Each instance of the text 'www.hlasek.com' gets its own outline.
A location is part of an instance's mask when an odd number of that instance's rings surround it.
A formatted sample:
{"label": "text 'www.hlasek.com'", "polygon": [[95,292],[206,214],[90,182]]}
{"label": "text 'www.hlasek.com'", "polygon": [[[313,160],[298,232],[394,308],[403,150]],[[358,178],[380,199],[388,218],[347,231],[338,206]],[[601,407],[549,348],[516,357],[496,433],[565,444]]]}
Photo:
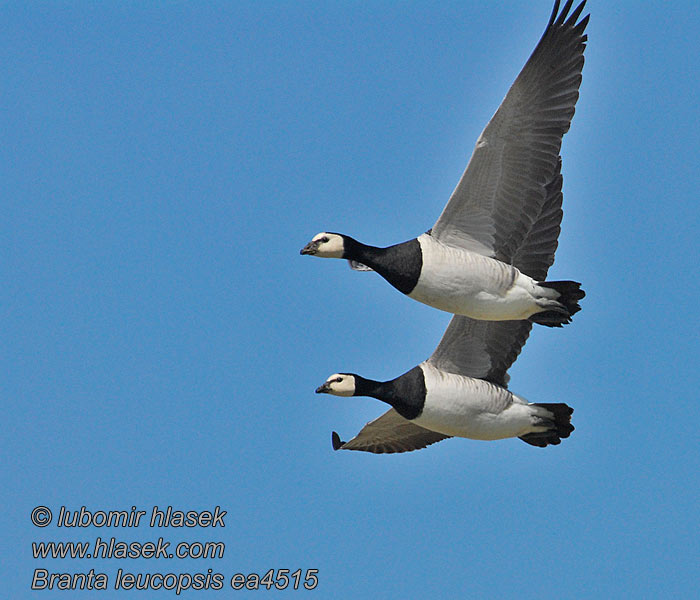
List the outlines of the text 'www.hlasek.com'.
{"label": "text 'www.hlasek.com'", "polygon": [[[165,530],[171,533],[203,529],[215,531],[225,527],[226,511],[217,506],[212,511],[176,510],[172,506],[162,507],[155,506],[148,511],[133,506],[128,510],[92,511],[83,506],[76,510],[61,506],[55,519],[52,511],[47,506],[36,506],[31,513],[31,522],[35,527],[43,529],[50,526],[58,533],[66,529],[98,529],[100,534],[88,540],[75,541],[39,540],[32,542],[32,557],[38,561],[65,560],[103,561],[108,560],[120,561],[142,559],[165,560],[219,560],[225,558],[225,542],[218,540],[189,540],[171,541],[165,536],[154,536],[149,540],[124,540],[112,535],[110,530],[146,527]],[[108,573],[99,568],[82,569],[76,572],[60,572],[43,564],[33,570],[31,590],[171,590],[177,595],[186,590],[252,590],[315,589],[319,584],[318,569],[271,568],[249,573],[221,573],[212,568],[200,569],[196,572],[178,572],[168,569],[133,572],[126,566],[120,566]]]}

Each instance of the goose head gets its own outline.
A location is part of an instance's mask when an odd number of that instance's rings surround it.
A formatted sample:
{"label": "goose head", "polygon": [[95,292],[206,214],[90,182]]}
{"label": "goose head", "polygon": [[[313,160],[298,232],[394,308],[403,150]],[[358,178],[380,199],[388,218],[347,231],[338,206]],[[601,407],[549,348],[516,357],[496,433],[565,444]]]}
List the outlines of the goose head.
{"label": "goose head", "polygon": [[356,384],[355,375],[351,374],[336,373],[327,378],[325,382],[314,391],[317,393],[325,393],[340,396],[354,396],[356,389]]}
{"label": "goose head", "polygon": [[345,251],[345,236],[336,233],[322,232],[314,236],[312,240],[305,246],[301,249],[300,254],[316,256],[326,258],[343,258]]}

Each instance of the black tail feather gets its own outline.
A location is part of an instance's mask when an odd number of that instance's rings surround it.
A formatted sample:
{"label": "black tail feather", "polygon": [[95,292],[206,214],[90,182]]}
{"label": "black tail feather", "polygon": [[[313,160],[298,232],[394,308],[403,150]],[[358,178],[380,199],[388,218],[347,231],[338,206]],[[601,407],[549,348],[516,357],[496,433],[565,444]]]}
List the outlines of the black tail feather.
{"label": "black tail feather", "polygon": [[535,406],[541,407],[549,411],[553,415],[553,419],[542,419],[542,425],[549,425],[551,428],[544,432],[530,433],[520,436],[521,440],[529,444],[540,447],[545,447],[548,445],[556,445],[560,444],[562,438],[568,438],[575,427],[571,423],[571,416],[574,409],[563,403],[536,403]]}
{"label": "black tail feather", "polygon": [[571,318],[569,312],[550,310],[537,313],[529,318],[531,322],[551,327],[560,327],[571,322]]}
{"label": "black tail feather", "polygon": [[531,316],[529,320],[535,323],[553,327],[560,327],[571,322],[571,316],[581,310],[578,301],[585,297],[585,291],[580,288],[581,284],[573,281],[547,281],[543,282],[537,282],[539,286],[545,288],[552,289],[559,293],[559,297],[555,300],[562,306],[558,307],[548,307],[544,310]]}

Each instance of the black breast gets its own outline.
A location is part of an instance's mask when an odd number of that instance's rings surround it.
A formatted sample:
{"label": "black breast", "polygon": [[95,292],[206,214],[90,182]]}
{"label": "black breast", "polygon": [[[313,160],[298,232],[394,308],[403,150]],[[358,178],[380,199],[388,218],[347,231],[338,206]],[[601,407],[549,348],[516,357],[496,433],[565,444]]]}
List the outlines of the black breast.
{"label": "black breast", "polygon": [[392,386],[392,400],[391,404],[400,415],[407,419],[415,419],[422,413],[425,402],[426,390],[423,371],[418,365],[406,373],[388,383]]}

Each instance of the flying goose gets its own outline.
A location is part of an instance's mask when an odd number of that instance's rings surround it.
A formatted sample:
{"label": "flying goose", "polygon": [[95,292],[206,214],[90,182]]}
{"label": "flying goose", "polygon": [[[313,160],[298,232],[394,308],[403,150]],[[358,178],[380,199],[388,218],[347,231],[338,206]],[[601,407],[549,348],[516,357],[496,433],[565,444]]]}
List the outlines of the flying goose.
{"label": "flying goose", "polygon": [[[398,378],[385,382],[372,381],[351,373],[337,373],[330,376],[315,392],[343,396],[370,396],[388,403],[392,408],[380,417],[366,424],[356,437],[344,443],[334,431],[332,441],[334,449],[360,450],[377,453],[405,452],[418,449],[452,436],[483,440],[517,437],[529,444],[542,447],[557,444],[575,429],[570,422],[573,409],[563,403],[530,403],[507,389],[509,378],[507,371],[518,355],[532,328],[529,320],[487,321],[457,315],[452,318],[437,348],[429,358]],[[562,178],[558,162],[556,175],[546,188],[545,200],[540,216],[513,255],[514,265],[534,279],[544,279],[553,261],[562,213]]]}
{"label": "flying goose", "polygon": [[578,96],[587,37],[584,32],[590,16],[577,21],[585,5],[584,0],[567,19],[573,0],[568,0],[560,13],[557,0],[545,32],[500,106],[480,136],[466,170],[439,218],[429,231],[409,241],[384,248],[365,245],[346,235],[329,232],[320,232],[301,250],[301,254],[329,258],[345,258],[355,270],[374,270],[399,291],[418,301],[451,313],[488,321],[525,320],[554,327],[569,323],[572,315],[580,309],[578,302],[585,294],[579,283],[571,281],[548,281],[528,275],[514,266],[515,255],[527,237],[534,246],[539,241],[531,235],[533,225],[542,214],[546,187],[556,175],[562,138],[570,126]]}

